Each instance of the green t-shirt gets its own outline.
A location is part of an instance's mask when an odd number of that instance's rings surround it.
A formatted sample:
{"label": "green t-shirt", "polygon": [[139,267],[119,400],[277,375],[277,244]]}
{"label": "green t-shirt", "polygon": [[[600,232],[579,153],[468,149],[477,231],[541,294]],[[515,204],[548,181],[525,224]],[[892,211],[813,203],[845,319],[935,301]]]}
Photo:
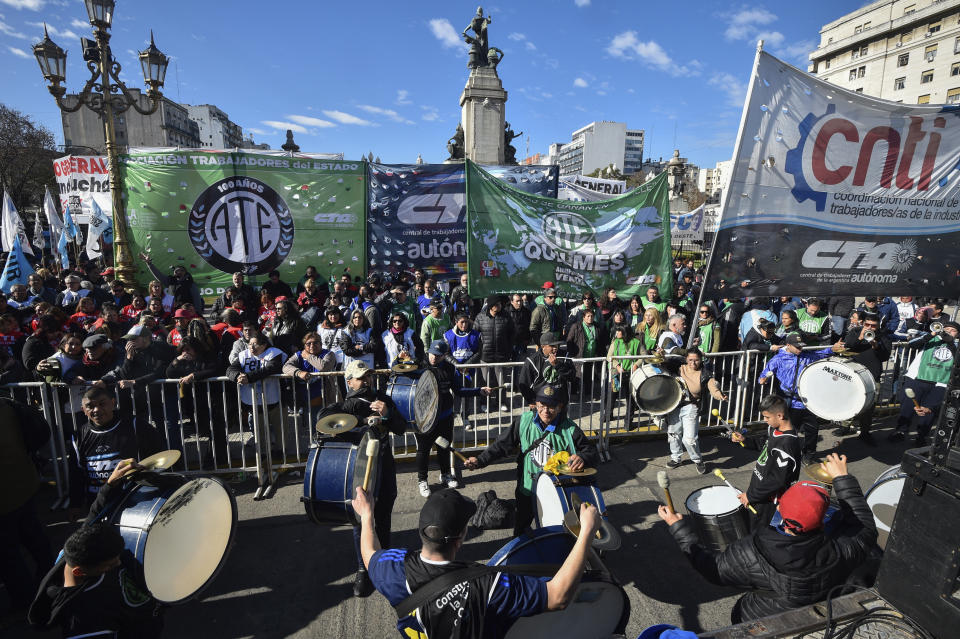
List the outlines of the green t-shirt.
{"label": "green t-shirt", "polygon": [[644,309],[652,307],[662,314],[664,311],[666,306],[666,302],[654,303],[646,299],[641,300]]}
{"label": "green t-shirt", "polygon": [[435,318],[431,315],[424,317],[420,333],[420,336],[425,348],[429,348],[430,344],[434,341],[439,339],[443,339],[444,333],[452,327],[450,320],[446,315],[441,314],[440,318]]}
{"label": "green t-shirt", "polygon": [[617,338],[612,342],[611,349],[611,367],[615,372],[615,368],[618,363],[626,371],[630,369],[638,360],[634,359],[615,359],[621,356],[635,356],[640,354],[640,343],[638,339],[632,338],[626,343],[621,339]]}
{"label": "green t-shirt", "polygon": [[[520,492],[525,495],[532,495],[534,488],[534,480],[551,456],[557,452],[564,450],[573,455],[577,454],[573,441],[572,436],[576,426],[574,422],[565,416],[548,435],[522,459],[522,474]],[[543,432],[535,419],[537,413],[531,410],[524,413],[520,418],[519,431],[521,452],[527,450],[540,437]]]}
{"label": "green t-shirt", "polygon": [[582,323],[582,327],[585,335],[585,340],[582,357],[594,357],[596,353],[597,340],[596,338],[597,334],[596,325],[587,325],[586,323]]}

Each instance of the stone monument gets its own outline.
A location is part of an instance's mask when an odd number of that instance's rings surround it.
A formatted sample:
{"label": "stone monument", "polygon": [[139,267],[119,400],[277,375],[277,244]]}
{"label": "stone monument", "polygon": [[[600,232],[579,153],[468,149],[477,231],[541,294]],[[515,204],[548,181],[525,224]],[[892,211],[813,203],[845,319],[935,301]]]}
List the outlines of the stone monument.
{"label": "stone monument", "polygon": [[[480,164],[503,164],[505,153],[505,104],[507,96],[497,73],[497,66],[503,58],[503,51],[489,46],[487,30],[492,18],[483,16],[482,6],[462,33],[463,37],[470,46],[468,67],[471,71],[460,99],[462,132],[463,130],[462,152],[464,157]],[[447,146],[451,153],[451,159],[456,159],[455,144]]]}
{"label": "stone monument", "polygon": [[669,201],[671,213],[676,214],[685,213],[689,211],[689,206],[684,197],[686,189],[687,173],[686,158],[681,158],[679,154],[679,150],[675,149],[672,158],[668,161],[666,169],[668,176],[668,182],[670,190],[670,197]]}

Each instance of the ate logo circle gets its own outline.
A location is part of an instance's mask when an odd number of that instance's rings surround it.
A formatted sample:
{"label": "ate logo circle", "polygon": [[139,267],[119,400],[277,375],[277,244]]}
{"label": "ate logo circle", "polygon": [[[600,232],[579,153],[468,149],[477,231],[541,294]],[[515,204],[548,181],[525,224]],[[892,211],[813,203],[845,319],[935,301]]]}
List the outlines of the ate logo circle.
{"label": "ate logo circle", "polygon": [[188,220],[188,235],[193,246],[202,259],[218,270],[230,273],[239,271],[249,275],[265,274],[279,266],[292,250],[294,235],[293,215],[284,201],[270,186],[255,178],[241,176],[222,179],[208,187],[195,201]]}

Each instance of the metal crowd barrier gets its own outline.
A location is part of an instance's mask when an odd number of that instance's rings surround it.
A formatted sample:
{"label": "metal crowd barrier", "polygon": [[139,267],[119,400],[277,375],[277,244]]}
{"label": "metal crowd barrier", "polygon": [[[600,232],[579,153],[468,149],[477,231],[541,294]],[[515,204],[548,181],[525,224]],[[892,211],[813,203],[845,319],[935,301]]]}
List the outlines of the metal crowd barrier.
{"label": "metal crowd barrier", "polygon": [[[180,472],[187,474],[207,473],[256,476],[260,487],[255,498],[270,496],[279,472],[296,472],[303,468],[315,437],[314,418],[321,407],[341,398],[345,390],[341,371],[314,374],[322,380],[320,401],[311,406],[304,381],[286,376],[274,376],[254,383],[252,392],[222,376],[182,385],[175,379],[157,380],[138,396],[128,390],[115,389],[121,413],[131,415],[136,429],[154,429],[165,447],[183,452]],[[632,402],[629,378],[614,393],[610,362],[604,357],[570,359],[579,371],[576,382],[570,385],[567,413],[598,445],[602,459],[609,459],[610,441],[638,433],[658,433],[666,429],[664,420],[640,412]],[[454,446],[466,452],[482,450],[499,437],[528,406],[516,387],[523,361],[459,366],[464,387],[483,386],[498,387],[492,397],[454,398]],[[723,420],[742,426],[759,423],[758,401],[773,391],[775,384],[757,385],[756,378],[772,354],[753,350],[705,354],[705,364],[711,367],[727,400],[720,403],[708,394],[700,416],[701,428],[708,432],[721,429]],[[71,438],[85,421],[79,399],[89,386],[29,382],[2,387],[9,396],[39,408],[53,427],[49,445],[50,473],[57,486],[59,507],[65,505],[69,497]],[[914,351],[898,342],[884,368],[875,402],[879,407],[895,403],[899,380],[913,360]],[[402,436],[392,436],[394,456],[408,459],[416,454],[416,439],[411,429]],[[375,371],[375,387],[386,390],[390,371]],[[622,356],[615,359],[649,361],[653,356]],[[272,404],[267,401],[267,385],[278,400]]]}

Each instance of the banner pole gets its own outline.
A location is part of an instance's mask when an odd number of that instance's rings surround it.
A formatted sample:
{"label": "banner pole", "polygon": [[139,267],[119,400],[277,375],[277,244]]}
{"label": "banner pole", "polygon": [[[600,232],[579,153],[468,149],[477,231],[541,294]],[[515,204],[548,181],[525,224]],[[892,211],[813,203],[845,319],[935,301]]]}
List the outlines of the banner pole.
{"label": "banner pole", "polygon": [[[754,61],[748,85],[748,89],[735,142],[731,171],[731,178],[743,145],[744,130],[755,84],[759,62],[764,40],[758,40]],[[703,303],[709,277],[715,258],[717,240],[724,216],[732,195],[731,182],[723,194],[718,224],[712,240],[702,283],[698,298],[696,309],[698,310]],[[688,349],[693,346],[693,341],[698,333],[697,327],[691,326],[687,344]],[[720,321],[718,316],[715,321]]]}

